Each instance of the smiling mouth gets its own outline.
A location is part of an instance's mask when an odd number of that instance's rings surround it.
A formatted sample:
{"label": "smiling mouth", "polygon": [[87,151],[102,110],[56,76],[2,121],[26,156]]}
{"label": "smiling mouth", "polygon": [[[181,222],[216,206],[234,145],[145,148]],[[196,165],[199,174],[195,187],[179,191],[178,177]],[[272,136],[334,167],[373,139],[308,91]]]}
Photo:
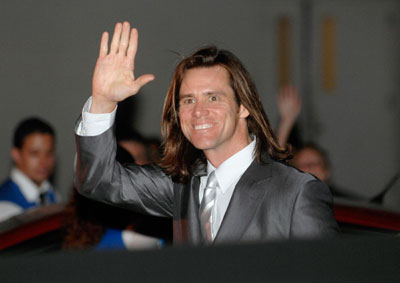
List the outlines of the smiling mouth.
{"label": "smiling mouth", "polygon": [[211,124],[202,124],[200,125],[195,125],[194,128],[196,130],[202,130],[207,129],[213,127],[213,125]]}

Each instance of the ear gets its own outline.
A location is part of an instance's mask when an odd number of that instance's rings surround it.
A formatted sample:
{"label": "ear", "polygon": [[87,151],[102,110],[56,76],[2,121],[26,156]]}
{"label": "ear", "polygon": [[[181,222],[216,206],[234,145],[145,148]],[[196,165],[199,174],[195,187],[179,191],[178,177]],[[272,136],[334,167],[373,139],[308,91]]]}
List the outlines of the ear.
{"label": "ear", "polygon": [[244,119],[248,117],[250,115],[249,112],[246,107],[244,107],[241,103],[239,110],[239,117]]}
{"label": "ear", "polygon": [[16,165],[18,165],[21,161],[21,156],[20,151],[17,147],[13,147],[11,150],[11,156]]}

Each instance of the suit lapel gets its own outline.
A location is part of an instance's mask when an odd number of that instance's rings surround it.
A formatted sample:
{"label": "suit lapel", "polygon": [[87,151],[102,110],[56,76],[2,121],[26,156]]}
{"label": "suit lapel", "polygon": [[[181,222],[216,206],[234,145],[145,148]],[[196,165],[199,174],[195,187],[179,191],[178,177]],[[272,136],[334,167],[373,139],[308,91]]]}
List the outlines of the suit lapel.
{"label": "suit lapel", "polygon": [[189,191],[189,201],[188,214],[189,228],[189,232],[190,242],[194,244],[198,244],[203,242],[200,226],[199,215],[199,195],[200,177],[195,176],[192,177],[190,186]]}
{"label": "suit lapel", "polygon": [[228,207],[216,237],[213,243],[221,243],[234,240],[235,241],[239,240],[252,220],[260,202],[262,201],[267,189],[263,184],[266,179],[270,178],[271,174],[268,164],[270,162],[260,164],[256,161],[255,160],[245,172],[240,179],[236,186]]}

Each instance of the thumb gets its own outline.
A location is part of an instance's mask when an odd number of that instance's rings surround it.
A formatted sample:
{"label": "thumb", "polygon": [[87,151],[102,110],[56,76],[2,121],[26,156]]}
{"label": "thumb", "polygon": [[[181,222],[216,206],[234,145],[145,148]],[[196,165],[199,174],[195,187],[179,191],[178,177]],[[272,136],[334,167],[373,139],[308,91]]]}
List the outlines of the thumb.
{"label": "thumb", "polygon": [[142,87],[151,81],[155,79],[155,76],[152,74],[144,74],[146,75],[142,75],[135,80],[133,85],[132,86],[136,93],[137,92],[138,92],[141,87]]}

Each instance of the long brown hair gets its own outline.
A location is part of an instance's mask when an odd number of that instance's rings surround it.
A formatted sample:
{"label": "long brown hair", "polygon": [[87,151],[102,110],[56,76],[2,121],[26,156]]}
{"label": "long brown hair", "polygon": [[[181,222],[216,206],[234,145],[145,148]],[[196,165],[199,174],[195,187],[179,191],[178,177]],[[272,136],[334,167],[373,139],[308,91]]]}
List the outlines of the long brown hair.
{"label": "long brown hair", "polygon": [[179,117],[179,94],[182,81],[186,71],[193,68],[210,67],[218,65],[226,69],[230,76],[230,82],[238,105],[242,105],[248,110],[250,114],[247,118],[247,123],[250,134],[256,137],[255,159],[261,163],[261,157],[265,152],[272,158],[276,160],[284,160],[288,158],[289,154],[289,149],[280,147],[262,105],[255,85],[245,67],[235,55],[229,51],[212,46],[208,46],[197,51],[190,56],[182,60],[175,69],[174,75],[165,99],[162,117],[162,134],[164,142],[164,152],[162,160],[159,164],[175,181],[185,183],[196,167],[206,161],[205,157],[202,151],[195,148],[185,137],[181,131]]}

